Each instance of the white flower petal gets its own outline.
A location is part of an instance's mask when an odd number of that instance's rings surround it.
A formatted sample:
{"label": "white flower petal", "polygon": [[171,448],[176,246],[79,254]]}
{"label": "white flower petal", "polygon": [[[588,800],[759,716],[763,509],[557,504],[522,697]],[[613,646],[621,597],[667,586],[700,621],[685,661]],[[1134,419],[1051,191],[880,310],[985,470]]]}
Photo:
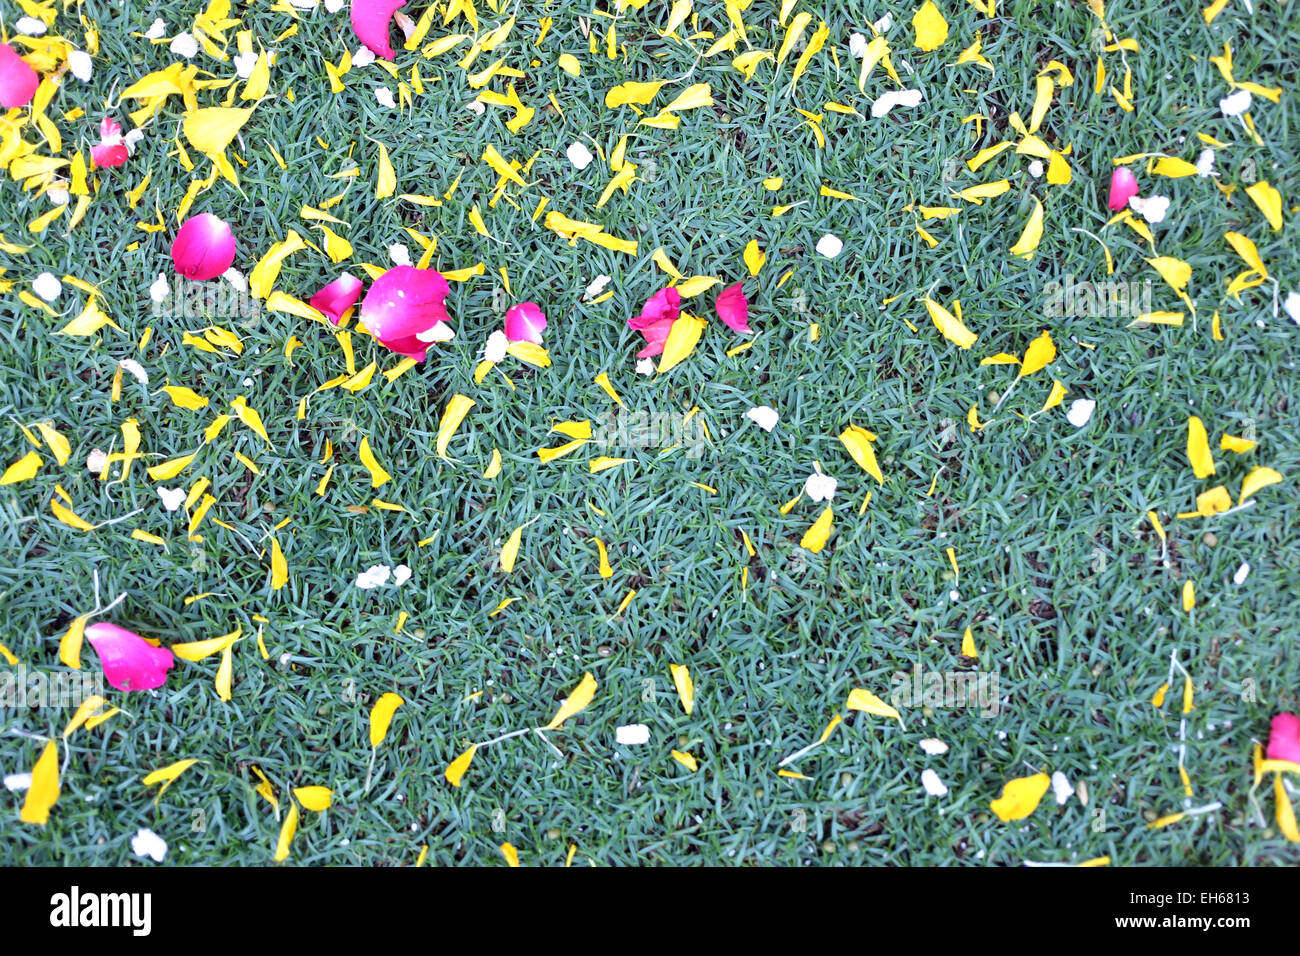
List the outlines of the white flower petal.
{"label": "white flower petal", "polygon": [[374,94],[377,101],[383,106],[390,109],[397,108],[392,90],[387,87],[379,87],[374,90]]}
{"label": "white flower petal", "polygon": [[1214,171],[1214,164],[1216,155],[1214,150],[1210,148],[1205,148],[1202,151],[1196,163],[1199,176],[1206,177],[1213,175]]}
{"label": "white flower petal", "polygon": [[30,788],[32,780],[32,774],[24,772],[6,775],[3,779],[4,787],[11,792],[19,792],[24,791]]}
{"label": "white flower petal", "polygon": [[18,19],[15,24],[16,30],[20,33],[29,36],[37,37],[42,36],[46,33],[47,27],[44,21],[35,17],[25,16]]}
{"label": "white flower petal", "polygon": [[816,251],[821,255],[827,258],[835,258],[843,250],[843,242],[836,236],[832,234],[825,234],[816,244]]}
{"label": "white flower petal", "polygon": [[585,293],[585,298],[589,300],[594,298],[601,294],[606,285],[611,281],[611,276],[600,274],[586,286]]}
{"label": "white flower petal", "polygon": [[923,93],[918,89],[906,90],[889,91],[875,100],[871,109],[871,115],[876,118],[883,117],[896,107],[912,108],[917,106],[923,101]]}
{"label": "white flower petal", "polygon": [[1219,100],[1219,106],[1222,113],[1227,117],[1236,117],[1246,112],[1251,107],[1252,96],[1249,90],[1240,89]]}
{"label": "white flower petal", "polygon": [[169,45],[170,53],[188,59],[192,58],[198,53],[198,43],[195,37],[188,33],[182,33],[174,37]]}
{"label": "white flower petal", "polygon": [[163,487],[158,487],[156,490],[166,511],[171,512],[177,511],[183,504],[187,496],[187,491],[183,488],[170,489]]}
{"label": "white flower petal", "polygon": [[1244,583],[1251,571],[1251,565],[1247,562],[1243,562],[1234,574],[1233,579],[1234,584],[1239,586]]}
{"label": "white flower petal", "polygon": [[408,266],[412,265],[411,255],[408,247],[402,243],[395,243],[388,248],[389,257],[396,266]]}
{"label": "white flower petal", "polygon": [[412,575],[411,569],[406,564],[399,564],[393,571],[393,584],[400,587],[410,579]]}
{"label": "white flower petal", "polygon": [[352,63],[353,67],[364,67],[369,65],[376,60],[376,56],[373,51],[363,45],[353,52],[352,57]]}
{"label": "white flower petal", "polygon": [[366,571],[358,573],[355,584],[360,589],[369,590],[377,587],[385,583],[389,580],[391,572],[389,566],[377,565],[369,567]]}
{"label": "white flower petal", "polygon": [[497,364],[501,363],[505,358],[510,341],[503,331],[497,330],[490,334],[484,349],[484,360]]}
{"label": "white flower petal", "polygon": [[779,420],[779,415],[776,410],[766,405],[749,409],[744,415],[753,421],[766,432],[771,432]]}
{"label": "white flower petal", "polygon": [[451,341],[454,337],[454,332],[448,324],[442,321],[438,321],[435,325],[424,331],[416,334],[416,338],[421,342],[428,343],[435,343]]}
{"label": "white flower petal", "polygon": [[128,372],[139,382],[147,385],[149,381],[149,376],[139,362],[133,359],[128,358],[120,360],[119,365]]}
{"label": "white flower petal", "polygon": [[233,58],[233,62],[236,69],[237,76],[241,79],[248,79],[251,75],[258,59],[258,54],[254,51],[250,50],[248,53],[238,54]]}
{"label": "white flower petal", "polygon": [[347,2],[347,0],[325,0],[324,5],[327,12],[332,13],[336,13],[343,9]]}
{"label": "white flower petal", "polygon": [[226,280],[233,288],[242,293],[247,293],[249,289],[248,281],[245,275],[237,268],[232,267],[222,274],[222,278]]}
{"label": "white flower petal", "polygon": [[1156,224],[1163,222],[1166,217],[1170,203],[1169,197],[1155,196],[1146,197],[1134,196],[1129,199],[1129,207],[1144,217],[1149,223]]}
{"label": "white flower petal", "polygon": [[89,453],[86,462],[87,470],[93,474],[98,475],[102,473],[107,463],[107,453],[100,449],[96,448]]}
{"label": "white flower petal", "polygon": [[32,288],[35,293],[46,302],[54,302],[62,293],[62,282],[51,273],[43,271],[32,283]]}
{"label": "white flower petal", "polygon": [[927,794],[931,796],[940,797],[946,796],[949,792],[947,787],[942,781],[934,770],[930,768],[926,768],[922,773],[921,778],[923,786]]}
{"label": "white flower petal", "polygon": [[168,847],[165,841],[150,829],[141,828],[131,840],[132,852],[139,857],[148,856],[156,862],[161,863],[166,855]]}
{"label": "white flower petal", "polygon": [[649,357],[638,360],[635,370],[639,374],[650,376],[655,374],[655,362]]}
{"label": "white flower petal", "polygon": [[152,301],[156,303],[161,303],[170,294],[170,287],[165,274],[160,272],[155,280],[149,287],[149,294]]}
{"label": "white flower petal", "polygon": [[1074,793],[1074,787],[1061,771],[1055,771],[1051,777],[1051,785],[1058,805],[1062,805],[1067,802]]}
{"label": "white flower petal", "polygon": [[68,62],[70,70],[77,79],[83,82],[88,82],[93,76],[93,60],[85,51],[73,50],[68,55]]}
{"label": "white flower petal", "polygon": [[925,753],[931,755],[941,755],[947,752],[949,748],[947,744],[936,738],[925,738],[920,741],[920,746]]}
{"label": "white flower petal", "polygon": [[831,476],[816,472],[809,476],[805,483],[804,492],[812,501],[819,502],[833,499],[837,488],[837,480]]}
{"label": "white flower petal", "polygon": [[580,171],[585,170],[589,164],[593,161],[594,157],[588,148],[582,142],[575,142],[566,149],[566,155],[571,163]]}
{"label": "white flower petal", "polygon": [[868,42],[863,34],[855,32],[849,36],[849,47],[850,55],[856,58],[862,58],[866,51]]}
{"label": "white flower petal", "polygon": [[1288,293],[1283,305],[1284,309],[1294,322],[1300,325],[1300,292],[1292,291]]}
{"label": "white flower petal", "polygon": [[159,39],[163,37],[167,31],[166,22],[161,18],[156,18],[143,36],[148,39]]}
{"label": "white flower petal", "polygon": [[650,731],[647,725],[641,723],[616,727],[616,743],[628,746],[642,745],[649,741]]}
{"label": "white flower petal", "polygon": [[1096,406],[1096,401],[1087,399],[1079,399],[1073,401],[1067,413],[1067,420],[1077,428],[1082,428],[1090,421]]}

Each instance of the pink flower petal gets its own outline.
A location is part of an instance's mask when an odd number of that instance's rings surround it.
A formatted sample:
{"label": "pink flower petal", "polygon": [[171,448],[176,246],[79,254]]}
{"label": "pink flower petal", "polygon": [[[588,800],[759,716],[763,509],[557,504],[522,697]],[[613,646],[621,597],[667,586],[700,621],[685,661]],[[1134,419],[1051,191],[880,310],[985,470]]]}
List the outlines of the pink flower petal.
{"label": "pink flower petal", "polygon": [[127,147],[124,143],[120,142],[112,145],[98,144],[91,146],[91,154],[95,168],[108,168],[117,167],[125,164],[129,157],[129,152]]}
{"label": "pink flower petal", "polygon": [[1115,168],[1112,175],[1108,199],[1108,210],[1115,211],[1125,208],[1130,198],[1138,194],[1139,188],[1134,173],[1127,167],[1121,166]]}
{"label": "pink flower petal", "polygon": [[310,298],[309,304],[329,318],[333,324],[338,325],[344,313],[356,303],[363,287],[363,282],[345,271],[335,280],[324,287]]}
{"label": "pink flower petal", "polygon": [[383,345],[393,351],[421,361],[425,359],[430,342],[418,339],[420,333],[428,334],[437,323],[451,321],[443,304],[450,287],[445,277],[435,270],[398,265],[373,282],[362,301],[360,318],[366,329]]}
{"label": "pink flower petal", "polygon": [[143,690],[157,688],[166,682],[168,671],[174,666],[174,656],[170,650],[153,646],[138,635],[114,624],[102,622],[86,627],[85,636],[100,657],[105,676],[112,687],[122,691]]}
{"label": "pink flower petal", "polygon": [[172,246],[171,252],[176,272],[191,279],[203,281],[219,277],[230,268],[235,258],[236,243],[229,224],[215,215],[204,213],[187,219],[178,232]]}
{"label": "pink flower petal", "polygon": [[100,129],[100,133],[101,139],[105,145],[111,145],[115,144],[121,140],[122,134],[120,125],[110,117],[106,116],[101,120]]}
{"label": "pink flower petal", "polygon": [[0,44],[0,106],[8,109],[24,107],[31,102],[40,83],[40,77],[19,55],[13,48],[6,44]]}
{"label": "pink flower petal", "polygon": [[1300,763],[1300,716],[1290,713],[1279,713],[1272,719],[1270,736],[1266,752],[1267,759],[1283,760]]}
{"label": "pink flower petal", "polygon": [[650,325],[666,320],[674,320],[679,316],[681,299],[680,294],[675,288],[670,287],[662,290],[647,300],[639,316],[628,320],[629,327],[635,330],[641,330]]}
{"label": "pink flower petal", "polygon": [[538,345],[542,344],[544,331],[547,325],[547,319],[539,306],[533,302],[524,302],[510,308],[506,313],[504,327],[507,338],[512,342],[527,341]]}
{"label": "pink flower petal", "polygon": [[718,316],[727,326],[735,331],[747,334],[751,332],[748,323],[748,300],[743,292],[743,281],[726,288],[718,296],[715,305]]}
{"label": "pink flower petal", "polygon": [[394,12],[405,4],[405,0],[353,0],[350,11],[350,19],[354,32],[364,45],[377,55],[392,61],[396,55],[389,42],[389,29]]}
{"label": "pink flower petal", "polygon": [[664,349],[665,343],[676,318],[666,318],[646,326],[640,330],[647,341],[647,346],[637,353],[637,359],[645,358],[661,354]]}

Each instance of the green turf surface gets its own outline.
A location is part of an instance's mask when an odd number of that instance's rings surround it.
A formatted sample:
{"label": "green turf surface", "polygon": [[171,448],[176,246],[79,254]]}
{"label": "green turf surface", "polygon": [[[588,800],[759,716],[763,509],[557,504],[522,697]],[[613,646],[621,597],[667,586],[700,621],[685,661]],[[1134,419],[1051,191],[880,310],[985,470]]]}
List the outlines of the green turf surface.
{"label": "green turf surface", "polygon": [[[790,96],[796,49],[778,71],[766,60],[748,83],[706,39],[662,39],[667,4],[624,13],[617,59],[603,53],[608,19],[567,4],[519,4],[513,34],[471,69],[503,56],[535,118],[516,137],[495,105],[477,117],[459,50],[433,59],[397,48],[402,80],[417,62],[427,90],[407,110],[382,107],[372,89],[398,85],[375,65],[353,69],[333,96],[321,64],[360,46],[341,14],[235,4],[243,26],[277,55],[269,91],[235,143],[242,193],[221,179],[191,207],[232,221],[244,274],[290,228],[322,244],[298,209],[333,197],[355,255],[337,267],[313,249],[288,257],[276,287],[304,300],[344,268],[388,264],[391,243],[422,252],[403,226],[437,238],[434,268],[488,267],[447,299],[457,337],[396,381],[314,394],[300,422],[297,401],[344,370],[331,330],[287,314],[210,318],[244,340],[241,356],[206,354],[180,342],[210,319],[151,316],[147,286],[170,266],[176,207],[207,159],[187,174],[175,156],[183,105],[173,97],[124,167],[105,171],[84,220],[67,236],[66,216],[35,237],[25,227],[51,203],[5,178],[0,233],[31,250],[0,259],[15,287],[0,297],[0,415],[7,466],[30,449],[18,425],[49,420],[72,441],[72,461],[0,490],[0,639],[28,668],[58,671],[58,637],[96,601],[128,593],[111,619],[169,645],[241,630],[229,703],[213,691],[218,659],[180,662],[158,692],[107,693],[123,713],[62,743],[62,794],[44,828],[18,823],[22,795],[5,793],[4,864],[127,864],[138,827],[165,837],[169,864],[270,864],[292,786],[330,786],[335,806],[303,817],[289,863],[411,865],[427,844],[430,863],[500,864],[508,841],[526,865],[592,864],[1012,864],[1111,857],[1116,864],[1297,864],[1300,853],[1278,833],[1268,787],[1251,803],[1251,750],[1276,712],[1300,707],[1295,323],[1275,309],[1271,282],[1226,299],[1225,282],[1245,268],[1221,236],[1230,229],[1252,237],[1284,295],[1300,285],[1292,207],[1300,182],[1294,91],[1251,109],[1262,144],[1217,108],[1229,90],[1209,58],[1231,43],[1237,79],[1289,87],[1300,42],[1300,3],[1231,3],[1209,26],[1195,4],[1113,3],[1107,17],[1117,37],[1133,37],[1133,113],[1093,90],[1101,25],[1084,4],[1009,0],[991,20],[969,3],[942,2],[952,33],[937,52],[914,51],[909,4],[797,4],[831,33]],[[1050,280],[1105,281],[1104,238],[1120,282],[1151,280],[1154,309],[1186,309],[1144,260],[1153,251],[1104,207],[1114,157],[1156,151],[1196,161],[1200,131],[1232,145],[1217,152],[1218,178],[1161,178],[1134,164],[1144,191],[1173,199],[1155,248],[1192,265],[1197,316],[1180,327],[1129,328],[1130,315],[1043,316]],[[650,258],[660,246],[684,274],[744,279],[743,247],[757,238],[768,262],[746,285],[755,336],[735,336],[712,315],[716,286],[684,307],[712,320],[695,354],[660,377],[634,374],[639,338],[624,321],[669,280]],[[177,34],[204,5],[86,1],[101,47],[89,85],[67,77],[50,110],[71,153],[94,142],[106,99],[177,58],[139,36],[157,15]],[[695,406],[712,439],[704,453],[597,444],[540,465],[554,420],[602,420],[613,406],[593,380],[604,371],[630,409],[678,417]],[[1076,83],[1057,91],[1038,135],[1069,154],[1073,182],[1051,187],[1010,149],[974,173],[963,162],[1013,133],[1006,114],[1030,115],[1038,71],[1053,58],[1072,69]],[[143,468],[199,448],[204,428],[240,394],[262,415],[272,447],[235,420],[169,488],[207,477],[217,501],[192,542],[184,511],[165,513]],[[997,708],[900,706],[902,723],[843,709],[852,687],[885,697],[915,669],[996,676]],[[476,385],[472,371],[505,301],[541,304],[552,367],[535,370],[511,358]],[[888,11],[894,64],[924,103],[871,119],[871,101],[895,86],[878,66],[860,93],[848,38]],[[683,112],[677,131],[650,129],[602,99],[618,82],[669,79],[647,117],[687,83],[710,83],[716,105]],[[56,320],[17,298],[42,271],[91,281],[124,334],[54,335],[85,299],[66,284]],[[0,770],[27,772],[72,709],[0,708]],[[989,809],[1008,779],[1061,771],[1088,795],[1004,824]],[[544,741],[530,734],[479,750],[459,789],[442,772],[469,744],[546,722],[588,670],[600,684],[591,706]],[[833,538],[818,555],[798,544],[824,506],[804,499],[783,515],[816,462],[838,480]],[[531,216],[543,195],[548,207],[638,242],[636,256],[564,241]],[[1256,463],[1285,477],[1228,516],[1177,520],[1214,483],[1235,493]],[[595,210],[611,172],[599,158],[580,174],[564,156],[572,141],[611,151],[625,132],[639,179]],[[120,450],[125,419],[138,419],[145,457],[124,481],[98,482],[83,464],[92,449]],[[979,358],[1024,349],[1046,327],[1060,352],[991,412],[1017,373]],[[389,147],[401,193],[456,194],[437,209],[375,197],[376,140]],[[521,163],[540,150],[522,188],[488,209],[497,176],[478,159],[489,144]],[[960,301],[978,344],[964,352],[939,335],[921,300]],[[366,788],[369,707],[387,690],[404,697]],[[883,487],[855,465],[836,436],[852,423],[877,433]],[[778,4],[753,0],[739,51],[779,48]],[[1174,654],[1196,684],[1186,730],[1187,798],[1178,771],[1182,676],[1155,709]],[[1186,458],[1187,415],[1206,421],[1219,475],[1196,480]],[[440,415],[456,393],[476,401],[442,461],[434,453]],[[1286,225],[1276,233],[1242,191],[1260,177],[1281,191]],[[1038,196],[1046,207],[1044,238],[1031,262],[1008,256]],[[58,524],[48,508],[57,482],[91,524],[136,515],[89,533]],[[406,563],[414,575],[403,587],[355,588],[358,571]],[[847,718],[823,746],[790,765],[810,779],[778,778],[779,761],[814,741],[835,713]],[[182,757],[200,760],[157,800],[141,777]],[[283,520],[289,584],[272,591],[266,546]],[[679,36],[729,30],[722,4],[702,4]],[[687,664],[696,682],[695,711],[682,713],[668,665]],[[975,207],[950,193],[1004,177],[1011,191]],[[964,208],[925,225],[936,248],[915,232],[907,204]],[[188,385],[211,402],[199,413],[173,407],[161,385]],[[363,435],[393,479],[375,491],[357,453]],[[109,395],[118,360],[133,358],[149,372],[147,387],[125,374],[118,402]],[[513,529],[528,522],[514,573],[501,573],[498,553]],[[356,334],[357,368],[400,358]],[[954,61],[980,30],[993,71]],[[650,744],[617,747],[616,726],[649,724]],[[1223,808],[1152,831],[1156,817],[1217,802]],[[1090,424],[1076,429],[1064,415],[1076,397],[1098,402]],[[255,792],[254,764],[274,781],[281,817]],[[1248,456],[1218,450],[1222,432],[1259,438]],[[744,417],[757,404],[781,413],[770,435]],[[606,302],[579,301],[597,274],[613,276]],[[1064,405],[1035,417],[1054,381],[1069,387]],[[630,456],[635,462],[590,475],[595,455]],[[919,777],[929,766],[951,791],[928,798]],[[593,536],[608,544],[614,576],[600,578]],[[825,232],[845,241],[834,261],[813,252]],[[317,496],[327,442],[336,468],[326,495]],[[1168,528],[1168,561],[1145,513],[1153,509]],[[199,52],[193,63],[226,79],[234,69]],[[979,646],[978,666],[958,655],[967,626]],[[823,115],[824,149],[796,107]],[[61,34],[83,44],[74,14],[60,13]],[[495,481],[480,477],[495,447],[505,463]],[[1119,53],[1105,53],[1109,83],[1123,83]],[[581,60],[578,79],[555,68],[562,52]],[[167,539],[165,548],[130,539],[135,527]],[[437,20],[427,39],[473,29]],[[481,34],[505,20],[479,3]],[[699,759],[693,774],[669,757],[674,747]],[[407,511],[361,511],[377,495]],[[136,210],[124,192],[153,175]],[[595,25],[601,50],[590,54],[581,21]],[[495,242],[469,224],[476,201]],[[979,141],[963,117],[991,115]],[[949,744],[943,756],[922,753],[927,736]],[[199,106],[218,105],[225,90],[200,90]],[[861,201],[818,196],[826,184]],[[535,48],[540,16],[555,24]]]}

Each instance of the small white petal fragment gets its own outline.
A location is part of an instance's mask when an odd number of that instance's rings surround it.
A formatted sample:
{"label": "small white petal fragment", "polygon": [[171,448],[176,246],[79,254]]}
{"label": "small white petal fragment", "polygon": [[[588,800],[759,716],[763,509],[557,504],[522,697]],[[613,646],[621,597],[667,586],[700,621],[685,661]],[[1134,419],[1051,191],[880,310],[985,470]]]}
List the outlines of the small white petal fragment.
{"label": "small white petal fragment", "polygon": [[1233,579],[1234,584],[1239,586],[1245,582],[1251,571],[1251,565],[1247,562],[1243,562],[1234,574]]}
{"label": "small white petal fragment", "polygon": [[645,358],[638,361],[635,369],[638,374],[649,376],[655,374],[655,364],[652,358]]}
{"label": "small white petal fragment", "polygon": [[175,512],[182,506],[187,496],[186,490],[183,488],[169,489],[164,487],[157,487],[157,493],[161,500],[164,509],[169,512]]}
{"label": "small white petal fragment", "polygon": [[399,587],[406,583],[412,576],[412,572],[408,565],[400,564],[393,571],[393,575],[392,580],[394,585]]}
{"label": "small white petal fragment", "polygon": [[837,480],[831,476],[816,472],[808,477],[805,483],[804,492],[812,501],[817,502],[832,500],[837,488]]}
{"label": "small white petal fragment", "polygon": [[49,272],[42,272],[32,283],[32,290],[47,303],[53,303],[62,293],[62,282]]}
{"label": "small white petal fragment", "polygon": [[920,741],[920,745],[923,751],[929,755],[941,755],[947,752],[949,748],[946,743],[936,738],[925,738]]}
{"label": "small white petal fragment", "polygon": [[1235,117],[1243,114],[1251,107],[1252,96],[1249,90],[1239,89],[1228,96],[1219,100],[1219,108],[1225,117]]}
{"label": "small white petal fragment", "polygon": [[376,565],[358,574],[355,583],[359,589],[370,590],[385,584],[390,579],[391,571],[388,566]]}
{"label": "small white petal fragment", "polygon": [[580,171],[585,170],[593,160],[594,156],[586,146],[580,142],[575,142],[568,147],[566,151],[566,155],[573,166],[574,166]]}
{"label": "small white petal fragment", "polygon": [[377,56],[368,48],[363,45],[353,52],[352,57],[352,65],[358,68],[367,66],[373,63]]}
{"label": "small white petal fragment", "polygon": [[395,243],[388,248],[389,255],[394,264],[398,266],[408,266],[412,265],[411,257],[409,249],[405,244],[399,243]]}
{"label": "small white petal fragment", "polygon": [[616,744],[627,746],[643,745],[649,741],[650,733],[649,726],[642,724],[634,724],[616,727]]}
{"label": "small white petal fragment", "polygon": [[17,773],[6,775],[3,779],[4,787],[11,792],[20,792],[25,791],[30,788],[32,781],[32,775],[29,773]]}
{"label": "small white petal fragment", "polygon": [[1055,771],[1051,777],[1051,785],[1058,805],[1062,805],[1066,803],[1074,793],[1074,788],[1062,771]]}
{"label": "small white petal fragment", "polygon": [[833,259],[843,250],[843,241],[833,234],[826,234],[819,239],[815,247],[817,252],[824,257]]}
{"label": "small white petal fragment", "polygon": [[1300,324],[1300,292],[1292,291],[1287,296],[1284,302],[1284,308],[1287,313],[1295,323]]}
{"label": "small white petal fragment", "polygon": [[68,55],[68,62],[70,70],[77,79],[83,82],[88,82],[93,74],[93,63],[89,54],[83,51],[73,50]]}
{"label": "small white petal fragment", "polygon": [[25,16],[18,19],[15,24],[15,27],[19,33],[29,36],[41,36],[45,34],[47,29],[46,25],[43,20],[35,17]]}
{"label": "small white petal fragment", "polygon": [[1067,420],[1077,428],[1081,428],[1088,424],[1096,407],[1096,401],[1087,399],[1079,399],[1072,402],[1067,414]]}
{"label": "small white petal fragment", "polygon": [[168,848],[166,842],[150,829],[140,828],[131,841],[132,851],[138,857],[151,857],[155,862],[162,863]]}
{"label": "small white petal fragment", "polygon": [[922,91],[914,89],[910,90],[905,89],[887,92],[874,101],[871,108],[871,114],[873,118],[883,117],[896,107],[913,108],[919,105],[923,99]]}
{"label": "small white petal fragment", "polygon": [[159,273],[156,279],[149,287],[149,293],[151,300],[155,303],[162,303],[170,293],[170,286],[164,273]]}
{"label": "small white petal fragment", "polygon": [[136,360],[127,358],[120,361],[119,365],[139,382],[147,385],[149,381],[149,377],[145,369]]}
{"label": "small white petal fragment", "polygon": [[510,341],[503,331],[497,329],[488,337],[483,356],[484,360],[494,364],[498,364],[504,361]]}
{"label": "small white petal fragment", "polygon": [[1156,224],[1163,222],[1169,209],[1170,201],[1169,197],[1156,196],[1146,197],[1135,196],[1129,199],[1129,205],[1132,210],[1143,216],[1149,223]]}
{"label": "small white petal fragment", "polygon": [[1202,151],[1196,163],[1195,163],[1199,176],[1204,177],[1212,176],[1214,173],[1215,151],[1209,147],[1202,150]]}
{"label": "small white petal fragment", "polygon": [[611,280],[611,276],[600,274],[585,287],[585,298],[589,300],[593,299],[600,295],[604,288]]}
{"label": "small white petal fragment", "polygon": [[746,417],[754,422],[766,432],[771,432],[779,420],[779,414],[772,407],[764,405],[752,408],[745,413]]}
{"label": "small white petal fragment", "polygon": [[947,787],[942,781],[934,770],[930,768],[926,768],[922,773],[921,778],[923,786],[927,794],[931,796],[940,797],[946,796],[949,791]]}
{"label": "small white petal fragment", "polygon": [[195,37],[188,33],[182,33],[173,38],[169,46],[169,51],[175,55],[190,59],[198,53],[198,43]]}
{"label": "small white petal fragment", "polygon": [[162,38],[167,31],[166,22],[161,18],[156,18],[144,35],[147,39],[153,40]]}
{"label": "small white petal fragment", "polygon": [[383,106],[390,109],[396,108],[396,104],[392,90],[387,87],[379,87],[374,90],[374,94],[377,101]]}

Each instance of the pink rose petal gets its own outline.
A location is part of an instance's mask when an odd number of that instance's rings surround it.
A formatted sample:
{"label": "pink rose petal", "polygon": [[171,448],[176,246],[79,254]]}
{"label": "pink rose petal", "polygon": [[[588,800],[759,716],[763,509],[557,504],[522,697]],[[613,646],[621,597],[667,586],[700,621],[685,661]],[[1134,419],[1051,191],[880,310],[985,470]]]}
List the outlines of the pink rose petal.
{"label": "pink rose petal", "polygon": [[679,316],[681,297],[677,289],[670,287],[662,290],[650,298],[645,304],[640,315],[628,320],[629,327],[635,330],[641,330],[648,326],[666,320],[674,320]]}
{"label": "pink rose petal", "polygon": [[324,287],[310,298],[309,304],[328,317],[333,324],[338,325],[344,313],[356,303],[363,287],[363,282],[345,271],[335,280]]}
{"label": "pink rose petal", "polygon": [[751,332],[748,323],[748,300],[743,292],[743,281],[726,288],[718,296],[715,305],[718,316],[727,326],[735,331],[747,334]]}
{"label": "pink rose petal", "polygon": [[1115,168],[1112,175],[1108,199],[1108,210],[1117,211],[1124,208],[1128,203],[1129,199],[1138,194],[1139,188],[1134,173],[1127,167],[1121,166]]}
{"label": "pink rose petal", "polygon": [[373,282],[362,301],[360,319],[366,328],[384,347],[422,362],[431,343],[418,337],[423,332],[426,337],[436,324],[450,321],[443,302],[450,291],[446,278],[435,270],[398,265]]}
{"label": "pink rose petal", "polygon": [[99,655],[105,676],[111,686],[118,690],[127,691],[152,689],[164,685],[168,671],[174,666],[174,656],[170,650],[153,646],[138,635],[114,624],[101,622],[86,627],[85,636]]}
{"label": "pink rose petal", "polygon": [[1266,752],[1267,759],[1283,760],[1300,763],[1300,716],[1290,713],[1279,713],[1272,719],[1270,736]]}
{"label": "pink rose petal", "polygon": [[405,4],[405,0],[353,0],[350,11],[350,19],[354,32],[364,45],[377,55],[392,61],[396,55],[389,42],[390,25],[394,12]]}
{"label": "pink rose petal", "polygon": [[19,55],[13,48],[6,44],[0,44],[0,107],[8,109],[24,107],[31,102],[40,83],[40,77]]}
{"label": "pink rose petal", "polygon": [[196,281],[203,281],[219,277],[230,268],[235,258],[236,243],[229,224],[213,214],[204,213],[188,218],[178,232],[172,246],[171,252],[176,272]]}
{"label": "pink rose petal", "polygon": [[91,154],[95,168],[111,168],[120,166],[125,164],[129,157],[129,152],[127,146],[122,141],[112,145],[96,144],[91,146]]}
{"label": "pink rose petal", "polygon": [[676,320],[675,318],[667,318],[646,326],[640,330],[645,338],[648,345],[635,355],[639,359],[645,358],[661,354],[672,326]]}
{"label": "pink rose petal", "polygon": [[507,338],[512,342],[527,341],[538,345],[542,344],[544,331],[547,325],[547,319],[539,306],[533,302],[524,302],[510,308],[506,313],[504,326]]}

